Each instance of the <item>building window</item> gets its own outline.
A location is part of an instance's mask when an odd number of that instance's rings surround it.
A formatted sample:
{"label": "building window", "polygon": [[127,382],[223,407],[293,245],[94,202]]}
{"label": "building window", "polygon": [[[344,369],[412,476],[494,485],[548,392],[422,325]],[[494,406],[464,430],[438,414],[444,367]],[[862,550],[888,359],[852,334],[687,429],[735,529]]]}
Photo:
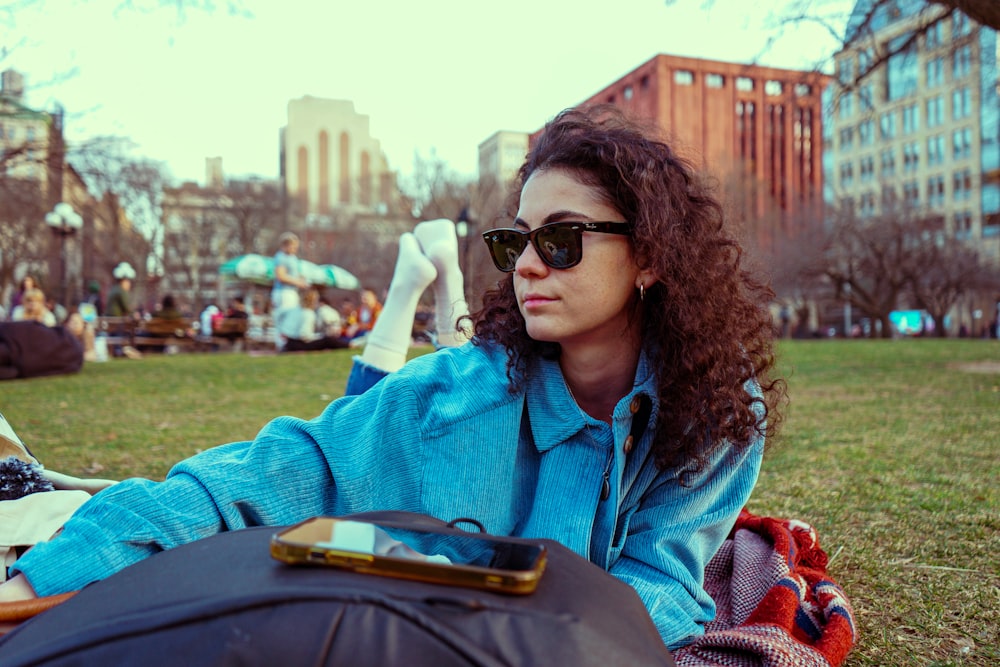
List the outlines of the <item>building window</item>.
{"label": "building window", "polygon": [[809,84],[799,83],[795,85],[794,92],[797,97],[806,97],[812,95],[812,88]]}
{"label": "building window", "polygon": [[943,97],[940,95],[927,100],[927,127],[932,128],[941,125],[944,121],[944,106]]}
{"label": "building window", "polygon": [[859,111],[864,112],[870,111],[874,108],[873,101],[873,86],[870,84],[866,84],[860,88],[858,93],[859,103]]}
{"label": "building window", "polygon": [[941,20],[929,26],[925,34],[925,44],[928,49],[934,48],[941,45],[943,42],[942,35],[943,33]]}
{"label": "building window", "polygon": [[649,75],[643,75],[640,80],[640,90],[648,90],[650,83],[650,79]]}
{"label": "building window", "polygon": [[26,142],[34,142],[36,135],[36,129],[30,126],[26,128]]}
{"label": "building window", "polygon": [[892,177],[895,173],[895,154],[893,149],[887,149],[881,152],[881,175],[884,177]]}
{"label": "building window", "polygon": [[875,136],[874,123],[872,120],[866,120],[859,123],[858,127],[859,145],[864,146],[871,145],[874,141]]}
{"label": "building window", "polygon": [[927,202],[929,206],[937,208],[944,205],[944,177],[939,175],[930,177],[927,184]]}
{"label": "building window", "polygon": [[893,139],[896,135],[896,115],[894,111],[884,113],[880,117],[880,132],[882,140]]}
{"label": "building window", "polygon": [[692,85],[694,81],[694,72],[687,70],[675,70],[674,75],[674,81],[679,85]]}
{"label": "building window", "polygon": [[853,128],[849,127],[841,129],[839,134],[840,144],[840,149],[850,148],[853,144]]}
{"label": "building window", "polygon": [[871,156],[866,156],[860,160],[860,170],[859,168],[861,182],[871,182],[874,178],[874,158]]}
{"label": "building window", "polygon": [[919,130],[919,113],[920,107],[915,103],[902,108],[902,113],[903,135],[911,134]]}
{"label": "building window", "polygon": [[889,47],[891,51],[899,50],[888,58],[886,72],[886,100],[896,100],[913,94],[917,91],[918,83],[919,64],[916,50],[912,44],[903,49],[903,45],[909,36],[905,34],[895,39],[890,41]]}
{"label": "building window", "polygon": [[710,88],[722,88],[724,85],[724,78],[722,75],[713,73],[708,73],[705,78],[706,86]]}
{"label": "building window", "polygon": [[779,81],[773,80],[766,81],[764,90],[766,95],[773,96],[781,95],[783,92],[783,84]]}
{"label": "building window", "polygon": [[967,117],[971,114],[971,99],[970,90],[967,86],[953,91],[952,99],[953,107],[953,119],[957,120]]}
{"label": "building window", "polygon": [[966,44],[954,50],[953,57],[953,70],[952,75],[954,79],[962,78],[968,75],[971,69],[972,52],[972,48],[970,44]]}
{"label": "building window", "polygon": [[747,77],[741,77],[736,77],[736,90],[743,92],[750,92],[754,90],[754,79]]}
{"label": "building window", "polygon": [[916,142],[911,142],[903,145],[904,167],[904,172],[908,172],[915,171],[919,166],[919,144]]}
{"label": "building window", "polygon": [[944,80],[943,76],[944,66],[943,57],[937,57],[928,61],[926,65],[926,85],[929,87],[937,86],[942,84]]}
{"label": "building window", "polygon": [[632,86],[626,86],[623,92],[623,96],[624,100],[628,101],[633,98],[634,91]]}
{"label": "building window", "polygon": [[842,95],[839,100],[839,118],[848,118],[853,115],[853,94],[849,92]]}
{"label": "building window", "polygon": [[860,77],[866,74],[873,60],[874,51],[870,48],[862,50],[858,52],[858,73]]}
{"label": "building window", "polygon": [[952,39],[955,39],[966,34],[970,31],[970,27],[968,17],[956,9],[952,14]]}
{"label": "building window", "polygon": [[853,184],[853,164],[849,162],[840,164],[840,183],[842,187],[848,187]]}
{"label": "building window", "polygon": [[945,154],[945,146],[944,135],[938,135],[927,138],[927,163],[929,166],[943,163]]}
{"label": "building window", "polygon": [[916,181],[908,181],[903,184],[903,199],[905,204],[910,207],[915,207],[919,205],[920,196],[919,195],[919,187]]}
{"label": "building window", "polygon": [[848,84],[853,82],[853,60],[849,58],[845,58],[837,63],[839,81],[843,84]]}
{"label": "building window", "polygon": [[953,159],[957,160],[967,158],[971,156],[972,144],[972,135],[971,128],[965,128],[953,131]]}
{"label": "building window", "polygon": [[967,169],[953,174],[953,199],[956,201],[963,201],[971,199],[972,193],[972,180],[971,171]]}

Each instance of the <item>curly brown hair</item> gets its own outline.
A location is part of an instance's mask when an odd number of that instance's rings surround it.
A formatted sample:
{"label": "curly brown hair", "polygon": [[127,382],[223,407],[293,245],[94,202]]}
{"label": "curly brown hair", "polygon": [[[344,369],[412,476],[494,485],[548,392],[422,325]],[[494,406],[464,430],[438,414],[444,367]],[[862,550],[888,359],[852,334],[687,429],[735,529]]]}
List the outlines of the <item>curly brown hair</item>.
{"label": "curly brown hair", "polygon": [[[785,382],[769,377],[774,369],[774,329],[768,306],[774,293],[741,264],[742,249],[725,228],[723,208],[703,179],[649,127],[629,119],[612,106],[565,110],[548,123],[520,169],[510,197],[508,211],[517,211],[523,184],[538,170],[558,169],[567,171],[584,184],[596,188],[634,227],[630,242],[641,268],[650,268],[658,280],[634,306],[641,311],[642,340],[656,372],[660,407],[652,448],[658,466],[694,472],[703,468],[718,448],[747,446],[755,434],[774,435],[780,420],[779,409],[785,398]],[[512,273],[483,295],[483,307],[472,315],[476,344],[495,343],[507,349],[512,392],[522,385],[530,358],[559,356],[559,345],[530,339],[514,293]],[[755,397],[745,389],[753,381],[762,388],[762,397]]]}

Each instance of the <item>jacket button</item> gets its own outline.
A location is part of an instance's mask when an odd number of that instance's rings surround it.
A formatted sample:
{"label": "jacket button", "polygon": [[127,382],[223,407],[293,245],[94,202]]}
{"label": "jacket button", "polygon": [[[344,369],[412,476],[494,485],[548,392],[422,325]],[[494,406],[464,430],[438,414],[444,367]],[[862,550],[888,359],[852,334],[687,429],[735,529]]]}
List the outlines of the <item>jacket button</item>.
{"label": "jacket button", "polygon": [[642,399],[641,395],[636,395],[632,400],[630,404],[630,410],[632,414],[636,414],[641,407],[642,403]]}
{"label": "jacket button", "polygon": [[628,435],[623,444],[623,450],[626,455],[630,454],[633,448],[634,443],[634,439],[632,435]]}

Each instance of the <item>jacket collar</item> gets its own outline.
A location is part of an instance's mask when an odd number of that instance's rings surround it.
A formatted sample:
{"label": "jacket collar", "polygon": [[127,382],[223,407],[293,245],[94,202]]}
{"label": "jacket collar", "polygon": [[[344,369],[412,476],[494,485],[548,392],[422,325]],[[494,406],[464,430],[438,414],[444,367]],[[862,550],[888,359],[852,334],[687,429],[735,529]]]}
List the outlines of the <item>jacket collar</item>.
{"label": "jacket collar", "polygon": [[[534,442],[538,451],[543,453],[581,433],[586,428],[586,418],[571,396],[564,380],[558,360],[536,359],[528,372],[529,379],[526,390],[525,405]],[[639,359],[632,391],[617,403],[612,417],[616,423],[622,420],[630,421],[632,417],[630,406],[637,396],[644,395],[655,405],[656,388],[655,375],[652,370],[646,353],[643,349]]]}

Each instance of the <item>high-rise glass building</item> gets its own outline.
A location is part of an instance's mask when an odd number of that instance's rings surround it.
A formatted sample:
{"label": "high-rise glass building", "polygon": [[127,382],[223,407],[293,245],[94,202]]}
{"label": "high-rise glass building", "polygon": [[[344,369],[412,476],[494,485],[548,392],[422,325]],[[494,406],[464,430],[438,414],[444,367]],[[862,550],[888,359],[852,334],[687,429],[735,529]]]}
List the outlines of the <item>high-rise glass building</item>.
{"label": "high-rise glass building", "polygon": [[942,6],[920,0],[881,2],[858,0],[848,24],[844,49],[835,55],[837,82],[829,88],[824,159],[826,201],[852,209],[859,217],[873,217],[891,210],[904,211],[938,223],[942,232],[967,240],[986,257],[1000,262],[1000,106],[998,102],[997,31],[977,24],[959,11],[948,13]]}

